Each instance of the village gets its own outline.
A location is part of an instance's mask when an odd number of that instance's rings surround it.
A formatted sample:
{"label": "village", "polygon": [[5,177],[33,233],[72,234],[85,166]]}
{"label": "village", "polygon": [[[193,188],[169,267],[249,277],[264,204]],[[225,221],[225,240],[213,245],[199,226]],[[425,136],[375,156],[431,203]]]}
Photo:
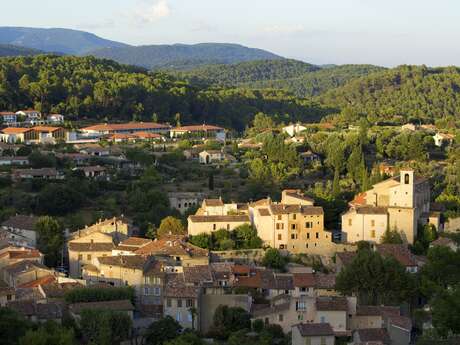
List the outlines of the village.
{"label": "village", "polygon": [[[352,169],[369,166],[358,154],[357,164],[348,163],[346,175],[338,166],[356,154],[337,159],[325,148],[318,148],[339,131],[359,140],[363,151],[369,139],[379,143],[379,131],[388,129],[358,127],[335,130],[330,123],[309,124],[261,125],[264,119],[261,115],[244,135],[211,124],[171,125],[152,122],[100,123],[76,128],[57,113],[45,116],[34,110],[1,113],[3,128],[0,132],[0,174],[2,186],[14,185],[18,192],[9,196],[0,216],[0,306],[12,309],[33,322],[80,320],[86,309],[123,313],[132,321],[131,339],[147,337],[152,323],[173,319],[182,328],[196,331],[210,340],[218,339],[216,317],[224,308],[243,310],[253,330],[276,324],[281,334],[270,340],[277,344],[286,336],[292,345],[376,344],[389,345],[412,345],[416,332],[432,328],[428,298],[401,284],[400,290],[385,285],[381,291],[366,290],[355,270],[372,271],[366,260],[380,260],[391,277],[389,281],[374,279],[380,284],[398,279],[409,282],[434,265],[436,247],[456,254],[458,247],[456,233],[460,228],[455,212],[432,195],[439,183],[427,177],[421,166],[411,159],[379,159],[365,172],[354,173]],[[445,158],[455,141],[455,135],[439,130],[433,125],[404,124],[393,127],[394,136],[424,135],[433,170],[445,168]],[[296,162],[278,167],[277,151]],[[327,192],[332,196],[347,195],[347,202],[328,201]],[[415,317],[414,309],[424,311],[424,318]],[[277,181],[276,168],[284,173]],[[88,194],[82,200],[78,192]]]}

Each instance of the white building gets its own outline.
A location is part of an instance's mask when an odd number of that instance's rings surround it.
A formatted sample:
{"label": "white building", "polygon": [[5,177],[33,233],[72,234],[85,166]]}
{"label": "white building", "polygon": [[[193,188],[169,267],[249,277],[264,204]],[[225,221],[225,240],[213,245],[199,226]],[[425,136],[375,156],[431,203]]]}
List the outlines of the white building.
{"label": "white building", "polygon": [[449,145],[453,143],[454,137],[452,134],[438,133],[436,133],[433,137],[435,144],[437,147],[441,147],[445,145]]}
{"label": "white building", "polygon": [[292,124],[283,128],[283,132],[288,134],[291,137],[293,137],[305,130],[307,129],[306,127],[301,125],[298,123],[296,124]]}
{"label": "white building", "polygon": [[52,114],[47,117],[47,122],[51,124],[62,124],[64,121],[64,116],[60,114]]}
{"label": "white building", "polygon": [[13,112],[0,112],[0,117],[2,120],[2,124],[9,126],[15,125],[17,122],[17,115]]}

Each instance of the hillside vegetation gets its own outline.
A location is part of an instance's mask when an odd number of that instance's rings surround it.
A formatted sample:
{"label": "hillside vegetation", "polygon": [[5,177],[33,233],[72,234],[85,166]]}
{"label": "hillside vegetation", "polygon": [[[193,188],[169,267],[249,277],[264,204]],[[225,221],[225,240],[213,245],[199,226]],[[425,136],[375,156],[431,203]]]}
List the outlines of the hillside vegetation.
{"label": "hillside vegetation", "polygon": [[217,64],[230,64],[247,61],[266,59],[281,59],[281,57],[269,52],[260,49],[250,48],[235,44],[217,43],[204,43],[192,45],[179,44],[169,45],[154,45],[131,47],[109,48],[92,51],[88,55],[114,60],[120,63],[129,64],[144,67],[150,69],[163,69],[182,70],[195,68],[202,65]]}
{"label": "hillside vegetation", "polygon": [[343,85],[353,79],[368,75],[372,73],[384,70],[384,68],[370,65],[349,65],[326,67],[322,67],[295,60],[283,59],[284,60],[257,61],[247,62],[231,65],[214,65],[204,66],[188,71],[179,73],[180,76],[189,80],[193,83],[200,83],[229,86],[230,85],[246,87],[252,89],[282,89],[291,92],[299,97],[309,97],[321,94],[329,90]]}
{"label": "hillside vegetation", "polygon": [[83,54],[92,50],[109,47],[120,47],[127,46],[126,44],[104,39],[88,32],[68,29],[54,28],[47,29],[43,28],[15,27],[0,27],[0,44],[8,44],[40,50],[45,52],[69,54]]}
{"label": "hillside vegetation", "polygon": [[455,67],[441,68],[428,68],[424,66],[402,66],[387,70],[354,80],[341,87],[331,90],[319,98],[321,101],[330,105],[342,108],[351,107],[357,112],[366,115],[372,119],[393,118],[401,115],[405,120],[414,119],[421,119],[429,122],[435,119],[443,118],[451,116],[456,118],[460,113],[460,69]]}
{"label": "hillside vegetation", "polygon": [[44,112],[55,112],[64,114],[73,120],[90,119],[99,121],[106,120],[155,120],[174,123],[178,118],[184,123],[214,123],[238,130],[243,130],[258,112],[263,112],[284,121],[316,121],[331,111],[304,99],[297,98],[280,90],[250,90],[238,88],[198,87],[164,73],[149,73],[139,68],[121,65],[113,61],[97,59],[93,57],[65,57],[40,55],[32,57],[0,58],[0,110],[14,110],[19,108],[34,107]]}
{"label": "hillside vegetation", "polygon": [[204,83],[228,86],[233,86],[245,83],[251,83],[259,81],[269,81],[282,79],[293,78],[306,73],[316,71],[321,67],[295,60],[285,59],[280,60],[261,60],[229,65],[209,65],[200,67],[190,71],[180,72],[177,74],[196,83]]}
{"label": "hillside vegetation", "polygon": [[41,54],[42,52],[38,50],[28,48],[20,47],[12,45],[0,44],[0,57],[15,56],[28,56]]}

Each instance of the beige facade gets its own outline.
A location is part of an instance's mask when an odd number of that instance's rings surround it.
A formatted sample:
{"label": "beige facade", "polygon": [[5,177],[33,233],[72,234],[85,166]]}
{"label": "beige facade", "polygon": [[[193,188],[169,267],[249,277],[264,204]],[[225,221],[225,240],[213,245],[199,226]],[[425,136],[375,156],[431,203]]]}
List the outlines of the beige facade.
{"label": "beige facade", "polygon": [[78,238],[76,238],[68,242],[69,270],[69,275],[74,278],[78,278],[82,276],[82,270],[85,265],[94,265],[98,257],[111,256],[112,251],[115,247],[112,236],[108,234],[99,232],[94,232]]}
{"label": "beige facade", "polygon": [[201,216],[195,215],[188,218],[188,234],[193,236],[198,235],[203,233],[210,234],[218,230],[223,229],[231,231],[240,226],[250,223],[248,215],[234,215],[212,216]]}
{"label": "beige facade", "polygon": [[345,235],[343,239],[347,242],[369,241],[378,243],[388,228],[388,209],[383,207],[361,207],[359,208],[353,208],[344,214],[342,216],[342,231]]}
{"label": "beige facade", "polygon": [[[377,243],[379,240],[377,233],[382,231],[384,224],[383,217],[377,218],[376,212],[369,217],[363,217],[360,213],[358,209],[364,207],[369,207],[379,208],[378,214],[384,214],[380,212],[381,208],[387,208],[387,218],[388,228],[400,232],[404,240],[409,243],[413,243],[417,235],[417,228],[419,223],[423,224],[429,222],[430,202],[430,189],[429,182],[423,178],[416,177],[414,171],[410,169],[402,169],[399,176],[394,177],[374,185],[372,189],[365,192],[359,195],[351,202],[352,208],[356,209],[356,212],[350,211],[343,215],[342,220],[343,231],[348,235],[346,237],[348,242],[356,242],[365,239],[375,239],[371,236],[375,231]],[[368,222],[374,220],[376,223],[375,227],[370,226]],[[361,237],[356,235],[361,233]]]}

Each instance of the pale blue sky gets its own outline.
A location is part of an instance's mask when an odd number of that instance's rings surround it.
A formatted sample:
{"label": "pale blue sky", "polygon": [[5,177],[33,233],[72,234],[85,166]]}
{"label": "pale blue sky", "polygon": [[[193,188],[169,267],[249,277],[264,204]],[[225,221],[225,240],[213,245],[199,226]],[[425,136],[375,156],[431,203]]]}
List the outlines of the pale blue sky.
{"label": "pale blue sky", "polygon": [[460,1],[455,0],[271,0],[25,0],[0,1],[0,26],[64,27],[89,31],[106,38],[133,44],[156,44],[218,42],[228,42],[266,49],[284,56],[319,64],[332,63],[369,63],[390,66],[402,64],[424,64],[432,66],[449,65],[460,65]]}

